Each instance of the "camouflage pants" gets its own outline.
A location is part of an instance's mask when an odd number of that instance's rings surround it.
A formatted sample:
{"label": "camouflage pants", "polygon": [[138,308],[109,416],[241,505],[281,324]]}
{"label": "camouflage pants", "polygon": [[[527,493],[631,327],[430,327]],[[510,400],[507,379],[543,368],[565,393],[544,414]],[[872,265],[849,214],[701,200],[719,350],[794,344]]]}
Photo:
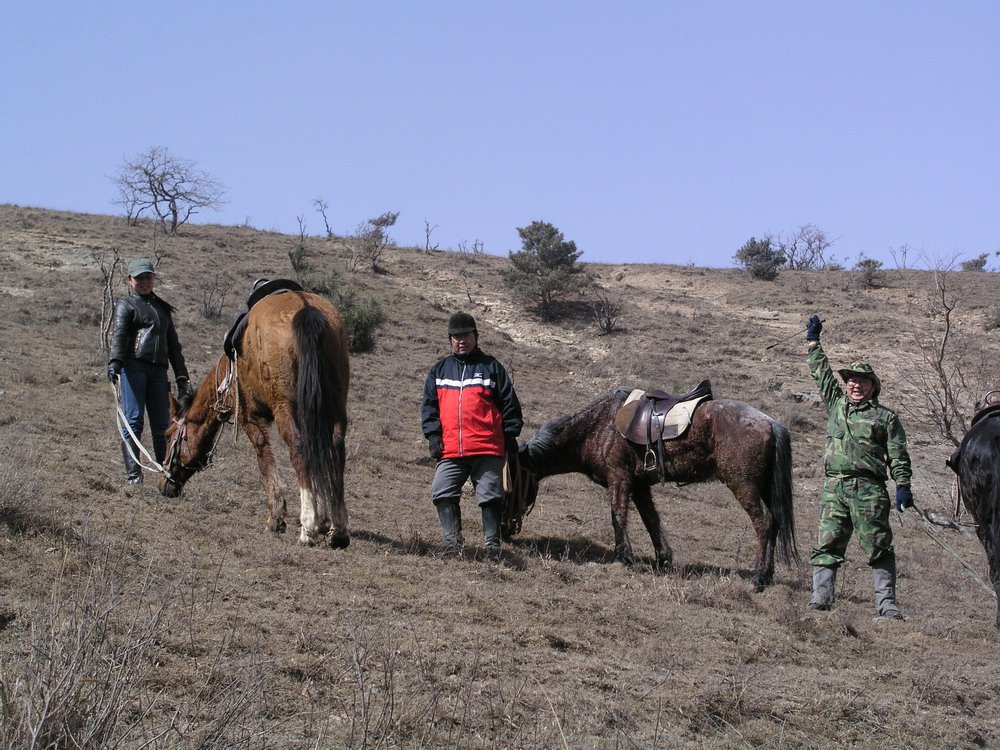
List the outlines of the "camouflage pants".
{"label": "camouflage pants", "polygon": [[845,559],[845,554],[852,532],[856,532],[858,541],[869,565],[894,560],[893,537],[889,522],[890,502],[884,482],[854,477],[827,476],[824,482],[819,521],[817,545],[813,548],[810,559],[812,565],[838,567]]}

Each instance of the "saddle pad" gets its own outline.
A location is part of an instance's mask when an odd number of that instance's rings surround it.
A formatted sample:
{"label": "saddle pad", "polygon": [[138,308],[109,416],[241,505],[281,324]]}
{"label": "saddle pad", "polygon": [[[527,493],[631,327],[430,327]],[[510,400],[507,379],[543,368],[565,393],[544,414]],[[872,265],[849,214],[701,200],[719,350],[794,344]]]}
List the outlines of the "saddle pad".
{"label": "saddle pad", "polygon": [[708,398],[707,395],[688,401],[684,401],[677,404],[669,411],[664,420],[662,435],[663,439],[673,439],[682,435],[690,425],[695,409],[700,403]]}

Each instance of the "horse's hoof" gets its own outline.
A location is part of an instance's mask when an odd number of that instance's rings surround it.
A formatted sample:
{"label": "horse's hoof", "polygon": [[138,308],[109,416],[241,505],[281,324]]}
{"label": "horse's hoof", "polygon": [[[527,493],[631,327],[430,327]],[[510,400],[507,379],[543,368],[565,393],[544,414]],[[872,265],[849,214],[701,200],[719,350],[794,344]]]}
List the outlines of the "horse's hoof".
{"label": "horse's hoof", "polygon": [[304,528],[300,533],[299,537],[299,541],[302,545],[311,547],[316,546],[317,542],[317,537],[313,534],[308,533]]}
{"label": "horse's hoof", "polygon": [[350,534],[346,531],[341,532],[331,532],[328,536],[330,547],[336,549],[343,549],[349,546],[350,542]]}
{"label": "horse's hoof", "polygon": [[267,525],[268,531],[279,534],[285,533],[286,529],[286,522],[283,520],[268,520]]}
{"label": "horse's hoof", "polygon": [[672,556],[668,557],[663,557],[656,560],[653,567],[655,572],[660,573],[665,573],[672,569]]}

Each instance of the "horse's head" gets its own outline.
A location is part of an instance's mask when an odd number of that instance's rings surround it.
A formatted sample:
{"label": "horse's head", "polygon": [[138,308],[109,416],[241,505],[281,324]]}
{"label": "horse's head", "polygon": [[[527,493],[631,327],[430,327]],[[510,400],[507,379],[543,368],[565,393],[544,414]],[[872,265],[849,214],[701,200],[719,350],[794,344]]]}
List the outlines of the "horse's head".
{"label": "horse's head", "polygon": [[181,495],[185,483],[194,473],[204,467],[200,462],[194,460],[187,434],[188,425],[185,416],[193,399],[193,395],[188,393],[179,401],[170,395],[171,424],[166,431],[167,445],[166,455],[163,466],[165,472],[159,477],[158,486],[162,495],[169,497],[177,497]]}

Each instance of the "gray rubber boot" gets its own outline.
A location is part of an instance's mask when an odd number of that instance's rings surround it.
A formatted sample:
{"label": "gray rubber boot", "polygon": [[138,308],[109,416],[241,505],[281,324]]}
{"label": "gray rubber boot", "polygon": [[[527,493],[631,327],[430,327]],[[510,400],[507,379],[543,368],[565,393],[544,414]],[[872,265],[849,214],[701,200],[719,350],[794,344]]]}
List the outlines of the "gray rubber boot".
{"label": "gray rubber boot", "polygon": [[484,544],[487,549],[492,550],[499,550],[501,546],[501,521],[502,511],[500,503],[496,502],[491,502],[481,506],[483,531],[484,535]]}
{"label": "gray rubber boot", "polygon": [[835,600],[835,583],[837,571],[837,567],[821,566],[813,566],[813,587],[811,600],[808,605],[810,609],[823,611],[830,610]]}
{"label": "gray rubber boot", "polygon": [[881,617],[885,619],[903,619],[896,602],[896,570],[895,557],[880,561],[872,566],[874,589],[874,598],[875,606]]}
{"label": "gray rubber boot", "polygon": [[458,549],[464,545],[464,539],[461,532],[461,515],[459,503],[452,501],[445,501],[436,505],[438,515],[442,530],[444,545],[450,549]]}
{"label": "gray rubber boot", "polygon": [[[121,447],[127,478],[129,484],[135,485],[143,483],[143,478],[142,469],[135,459],[133,459],[132,454],[139,455],[138,449],[129,437],[128,441],[121,439]],[[130,446],[132,453],[130,453]]]}

